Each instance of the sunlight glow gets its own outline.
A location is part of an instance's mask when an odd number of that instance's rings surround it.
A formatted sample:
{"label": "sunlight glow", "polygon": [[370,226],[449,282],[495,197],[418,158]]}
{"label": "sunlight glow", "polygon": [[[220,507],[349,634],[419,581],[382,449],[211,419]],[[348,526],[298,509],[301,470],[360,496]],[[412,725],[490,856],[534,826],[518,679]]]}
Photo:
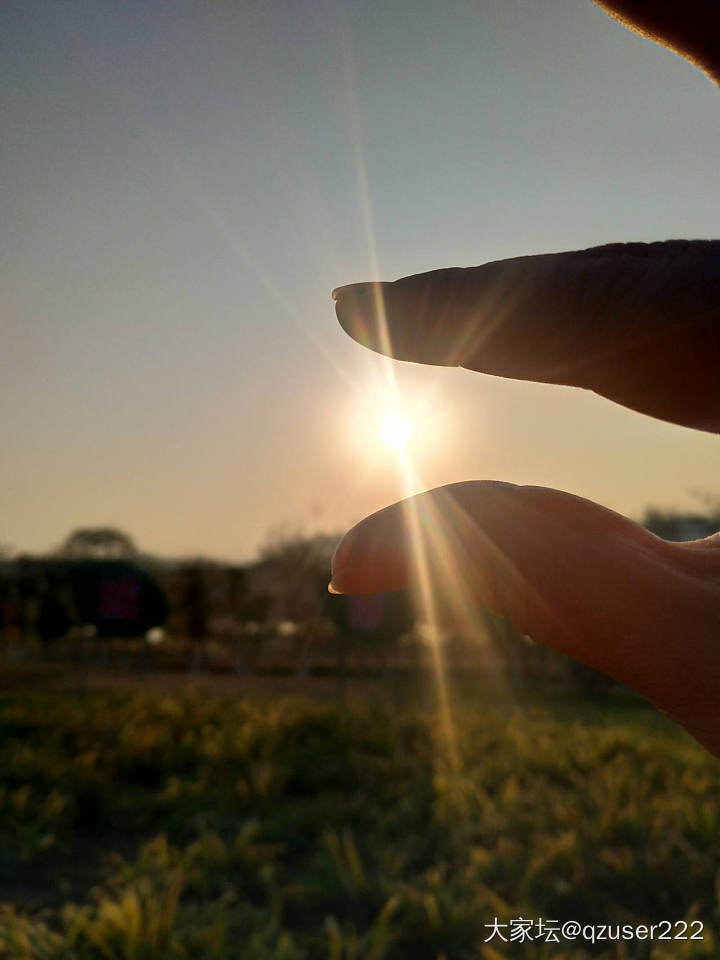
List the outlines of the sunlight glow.
{"label": "sunlight glow", "polygon": [[381,431],[383,440],[389,445],[399,450],[404,450],[412,431],[411,424],[409,420],[397,412],[387,415],[383,421]]}
{"label": "sunlight glow", "polygon": [[[414,575],[413,593],[419,620],[423,622],[430,640],[438,699],[440,729],[444,743],[444,759],[450,771],[457,772],[459,768],[459,757],[444,661],[440,644],[440,628],[430,569],[425,527],[428,518],[418,515],[415,502],[406,500],[422,488],[421,480],[406,448],[413,422],[419,426],[417,411],[413,409],[412,421],[397,413],[385,414],[381,422],[381,434],[386,443],[396,449],[406,505],[406,530],[409,549],[413,559]],[[351,142],[354,146],[358,196],[364,220],[367,247],[374,286],[376,336],[380,349],[386,401],[379,409],[396,411],[398,406],[398,390],[390,335],[382,291],[371,199],[362,131],[356,93],[356,73],[352,47],[347,34],[343,49],[346,71],[346,88]],[[424,397],[423,407],[431,400],[429,394]],[[371,391],[369,396],[378,397],[379,392]],[[427,431],[423,428],[423,442],[427,437]]]}
{"label": "sunlight glow", "polygon": [[407,498],[404,503],[409,543],[413,556],[415,571],[416,604],[418,613],[430,642],[438,696],[439,717],[446,750],[446,759],[452,772],[457,772],[459,768],[459,756],[444,661],[440,644],[440,627],[429,567],[426,539],[423,532],[423,526],[415,501],[410,497],[418,485],[418,479],[409,459],[403,454],[403,472]]}

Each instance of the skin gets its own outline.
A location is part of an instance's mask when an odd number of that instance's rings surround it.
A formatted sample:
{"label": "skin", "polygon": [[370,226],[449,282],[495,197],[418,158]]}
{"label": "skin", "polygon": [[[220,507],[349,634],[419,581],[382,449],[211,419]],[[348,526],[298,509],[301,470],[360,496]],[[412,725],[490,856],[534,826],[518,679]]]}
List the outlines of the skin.
{"label": "skin", "polygon": [[[683,726],[710,751],[720,757],[720,534],[691,543],[666,543],[620,515],[588,501],[556,490],[477,480],[437,488],[388,507],[362,521],[343,538],[333,558],[331,589],[341,593],[376,593],[412,586],[415,567],[407,543],[408,509],[412,509],[428,552],[429,576],[440,586],[450,570],[470,603],[507,617],[521,632],[632,687]],[[334,291],[338,320],[351,337],[369,348],[401,360],[464,367],[488,374],[580,387],[662,420],[720,434],[720,241],[674,240],[649,244],[614,244],[582,251],[518,258],[467,269],[449,268],[381,284],[354,284]],[[625,26],[682,55],[720,83],[720,11],[716,0],[603,0],[597,5]]]}

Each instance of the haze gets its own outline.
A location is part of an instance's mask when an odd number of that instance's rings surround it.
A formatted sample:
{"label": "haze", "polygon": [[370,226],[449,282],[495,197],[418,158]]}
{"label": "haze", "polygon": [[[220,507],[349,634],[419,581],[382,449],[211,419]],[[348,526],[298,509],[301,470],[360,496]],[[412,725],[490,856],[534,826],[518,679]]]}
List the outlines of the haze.
{"label": "haze", "polygon": [[[5,2],[0,9],[2,137],[2,448],[0,540],[26,552],[51,549],[76,525],[113,524],[132,534],[143,550],[249,559],[273,530],[338,531],[402,495],[396,455],[357,436],[369,428],[358,412],[382,393],[382,360],[348,339],[335,321],[330,289],[379,274],[384,280],[437,267],[628,240],[715,236],[719,219],[720,94],[701,73],[673,55],[625,32],[587,1],[464,2],[456,0],[333,2]],[[479,477],[556,486],[636,517],[648,503],[683,508],[697,506],[696,491],[720,494],[720,439],[651,420],[581,391],[495,379],[460,371],[395,364],[399,393],[416,399],[431,391],[436,427],[433,443],[415,445],[423,486]]]}

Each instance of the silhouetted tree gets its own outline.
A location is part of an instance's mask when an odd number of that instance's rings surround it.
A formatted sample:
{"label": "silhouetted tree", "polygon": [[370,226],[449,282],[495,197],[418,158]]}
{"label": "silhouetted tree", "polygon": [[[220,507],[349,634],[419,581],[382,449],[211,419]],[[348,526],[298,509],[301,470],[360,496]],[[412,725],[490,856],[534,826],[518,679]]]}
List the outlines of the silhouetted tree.
{"label": "silhouetted tree", "polygon": [[194,565],[183,568],[181,575],[180,601],[184,630],[190,642],[190,654],[188,666],[191,671],[196,671],[202,666],[206,658],[205,649],[208,635],[210,611],[208,591],[202,566]]}
{"label": "silhouetted tree", "polygon": [[252,589],[250,572],[247,567],[231,566],[226,571],[227,610],[230,622],[229,640],[232,647],[231,661],[234,672],[243,674],[249,669],[255,669],[258,651],[267,633],[267,621],[271,607],[271,597],[265,593]]}
{"label": "silhouetted tree", "polygon": [[344,689],[347,669],[347,655],[350,644],[355,644],[382,653],[387,671],[387,654],[393,645],[397,645],[401,637],[412,631],[415,625],[415,614],[410,591],[404,590],[372,595],[346,596],[329,594],[326,588],[323,600],[325,614],[335,627],[335,642],[337,646],[337,672],[340,683]]}
{"label": "silhouetted tree", "polygon": [[41,595],[35,628],[38,636],[45,645],[55,642],[66,635],[72,626],[72,620],[68,605],[58,587],[48,586]]}
{"label": "silhouetted tree", "polygon": [[642,516],[641,524],[652,533],[666,540],[678,542],[704,538],[720,530],[720,508],[716,505],[704,514],[665,510],[654,507],[649,507]]}
{"label": "silhouetted tree", "polygon": [[125,560],[105,559],[70,561],[65,565],[64,576],[70,588],[78,622],[82,625],[93,625],[99,637],[142,637],[150,628],[164,625],[167,615],[167,605],[163,592],[149,575],[134,564]]}
{"label": "silhouetted tree", "polygon": [[291,622],[296,628],[294,632],[298,674],[306,674],[309,668],[309,656],[313,642],[328,635],[328,624],[324,604],[330,572],[330,558],[339,537],[324,535],[307,537],[297,536],[273,539],[262,551],[260,559],[251,572],[254,591],[268,598],[269,606],[268,615],[277,624]]}
{"label": "silhouetted tree", "polygon": [[78,528],[69,535],[58,550],[58,555],[70,559],[103,558],[129,558],[137,555],[135,544],[129,535],[115,528],[109,527],[97,527],[95,528]]}

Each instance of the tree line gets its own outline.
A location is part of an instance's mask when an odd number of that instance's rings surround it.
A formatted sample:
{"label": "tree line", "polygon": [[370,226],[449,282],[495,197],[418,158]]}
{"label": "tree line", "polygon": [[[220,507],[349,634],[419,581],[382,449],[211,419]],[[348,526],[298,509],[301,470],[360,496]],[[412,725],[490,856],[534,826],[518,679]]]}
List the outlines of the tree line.
{"label": "tree line", "polygon": [[[418,668],[432,661],[432,645],[439,642],[451,667],[501,674],[515,684],[551,680],[591,686],[607,682],[601,676],[533,643],[502,619],[480,610],[474,626],[449,622],[433,625],[432,636],[419,620],[409,591],[370,597],[338,597],[327,593],[330,559],[338,537],[330,535],[275,537],[252,563],[240,565],[200,559],[165,560],[139,552],[131,536],[113,528],[76,529],[51,555],[37,557],[21,556],[0,558],[0,635],[7,649],[33,651],[40,657],[61,659],[91,646],[105,664],[114,645],[135,639],[147,665],[149,648],[153,649],[153,661],[164,668],[249,673],[283,669],[303,675],[320,670],[344,675],[350,669],[401,670]],[[652,532],[666,539],[684,540],[711,535],[720,528],[720,503],[711,503],[703,514],[648,508],[641,522]]]}

